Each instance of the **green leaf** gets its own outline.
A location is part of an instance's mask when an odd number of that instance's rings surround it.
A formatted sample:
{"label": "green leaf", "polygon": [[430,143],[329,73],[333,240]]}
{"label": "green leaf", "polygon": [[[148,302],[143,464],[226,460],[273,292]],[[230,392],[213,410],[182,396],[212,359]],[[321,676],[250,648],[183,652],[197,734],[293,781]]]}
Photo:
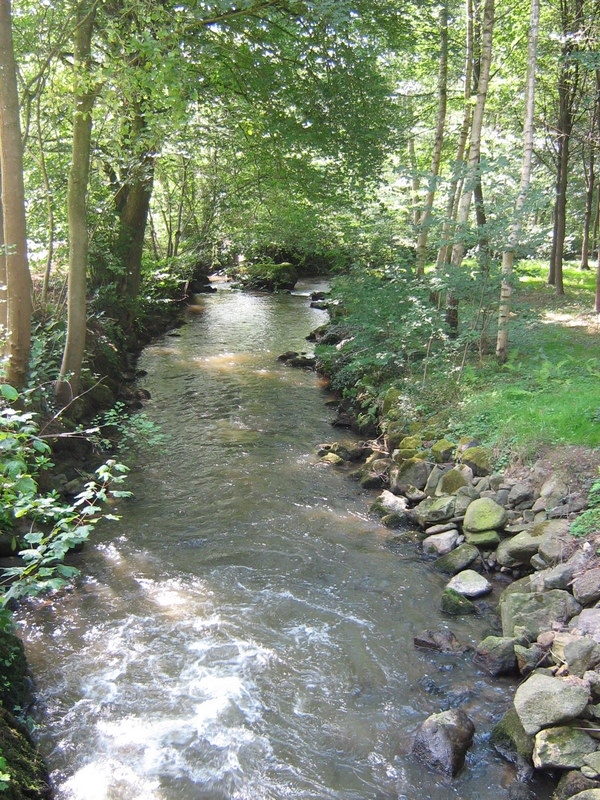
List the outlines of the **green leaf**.
{"label": "green leaf", "polygon": [[8,384],[2,383],[0,386],[0,395],[6,400],[11,403],[17,400],[19,396],[19,392],[15,388]]}

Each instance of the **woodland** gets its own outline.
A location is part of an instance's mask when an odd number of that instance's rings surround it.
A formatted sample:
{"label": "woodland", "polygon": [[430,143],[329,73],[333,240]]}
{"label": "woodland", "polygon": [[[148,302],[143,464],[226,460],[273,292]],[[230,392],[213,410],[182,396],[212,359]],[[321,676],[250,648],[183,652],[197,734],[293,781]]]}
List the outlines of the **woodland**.
{"label": "woodland", "polygon": [[[99,389],[105,406],[115,399],[111,381],[128,368],[126,356],[159,330],[194,283],[244,264],[292,262],[301,273],[334,275],[335,323],[352,331],[346,349],[320,349],[321,365],[366,422],[375,422],[390,386],[406,393],[407,413],[428,415],[451,402],[457,408],[466,386],[492,390],[490,404],[506,417],[497,386],[515,384],[511,402],[539,409],[541,390],[559,384],[585,405],[567,417],[585,422],[577,434],[546,431],[545,437],[597,446],[597,362],[589,351],[594,314],[600,313],[598,284],[600,101],[599,8],[592,0],[417,2],[409,0],[80,0],[0,0],[0,158],[1,192],[0,325],[3,330],[3,505],[24,517],[39,502],[37,477],[49,456],[47,441],[37,438],[39,415],[80,421],[86,414],[74,401]],[[115,474],[113,461],[76,509],[36,512],[61,524],[60,546],[40,559],[37,547],[29,574],[61,583],[52,564],[86,532],[80,506],[93,508]],[[536,323],[560,312],[585,319],[585,334],[555,332]],[[470,408],[485,438],[498,430],[492,411]],[[14,514],[8,510],[3,524],[10,530]],[[573,380],[586,385],[573,393]]]}

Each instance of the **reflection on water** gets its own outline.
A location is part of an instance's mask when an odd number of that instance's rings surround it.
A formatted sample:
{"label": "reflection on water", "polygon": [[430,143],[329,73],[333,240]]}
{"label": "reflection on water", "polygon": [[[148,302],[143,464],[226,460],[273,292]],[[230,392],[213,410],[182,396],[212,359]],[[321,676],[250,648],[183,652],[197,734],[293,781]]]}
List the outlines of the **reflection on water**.
{"label": "reflection on water", "polygon": [[[34,603],[22,615],[29,657],[40,686],[40,744],[48,758],[59,800],[387,800],[418,797],[496,800],[512,777],[512,771],[490,753],[486,740],[492,725],[509,701],[511,686],[489,682],[466,658],[415,651],[411,642],[416,632],[445,623],[437,609],[443,579],[418,562],[412,544],[390,543],[391,534],[364,513],[370,498],[342,474],[315,461],[314,448],[334,437],[315,375],[281,366],[276,356],[287,349],[306,350],[305,335],[325,319],[300,296],[271,297],[222,292],[206,298],[177,337],[167,337],[146,350],[142,363],[152,398],[146,411],[169,437],[166,445],[144,454],[131,479],[135,499],[123,506],[120,526],[104,528],[98,543],[81,556],[86,578],[59,601]],[[455,782],[429,773],[408,756],[414,730],[429,713],[458,704],[474,719],[478,733],[465,770]],[[452,623],[458,637],[471,645],[483,635],[489,620]]]}

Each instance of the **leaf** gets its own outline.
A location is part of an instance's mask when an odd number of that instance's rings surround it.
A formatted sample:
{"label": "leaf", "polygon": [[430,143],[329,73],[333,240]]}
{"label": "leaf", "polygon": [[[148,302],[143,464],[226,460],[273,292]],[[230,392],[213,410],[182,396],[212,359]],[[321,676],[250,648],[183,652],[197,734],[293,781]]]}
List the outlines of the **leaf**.
{"label": "leaf", "polygon": [[0,386],[0,395],[6,400],[11,403],[17,400],[19,396],[19,392],[15,388],[8,384],[2,383]]}

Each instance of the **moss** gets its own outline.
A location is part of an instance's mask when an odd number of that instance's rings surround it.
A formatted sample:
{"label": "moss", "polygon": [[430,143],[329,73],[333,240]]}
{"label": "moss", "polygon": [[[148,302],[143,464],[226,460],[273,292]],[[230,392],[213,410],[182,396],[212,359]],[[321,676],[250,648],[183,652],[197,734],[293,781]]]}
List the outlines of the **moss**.
{"label": "moss", "polygon": [[441,602],[441,610],[445,613],[452,616],[458,616],[466,614],[476,614],[476,605],[459,593],[452,589],[448,588],[442,593]]}
{"label": "moss", "polygon": [[0,700],[3,706],[11,709],[24,707],[28,704],[30,697],[30,682],[28,678],[26,660],[22,642],[14,633],[0,629]]}
{"label": "moss", "polygon": [[51,797],[48,775],[44,763],[31,741],[26,728],[11,715],[6,709],[0,708],[0,751],[7,764],[5,770],[10,776],[7,789],[2,792],[2,800],[41,800]]}

